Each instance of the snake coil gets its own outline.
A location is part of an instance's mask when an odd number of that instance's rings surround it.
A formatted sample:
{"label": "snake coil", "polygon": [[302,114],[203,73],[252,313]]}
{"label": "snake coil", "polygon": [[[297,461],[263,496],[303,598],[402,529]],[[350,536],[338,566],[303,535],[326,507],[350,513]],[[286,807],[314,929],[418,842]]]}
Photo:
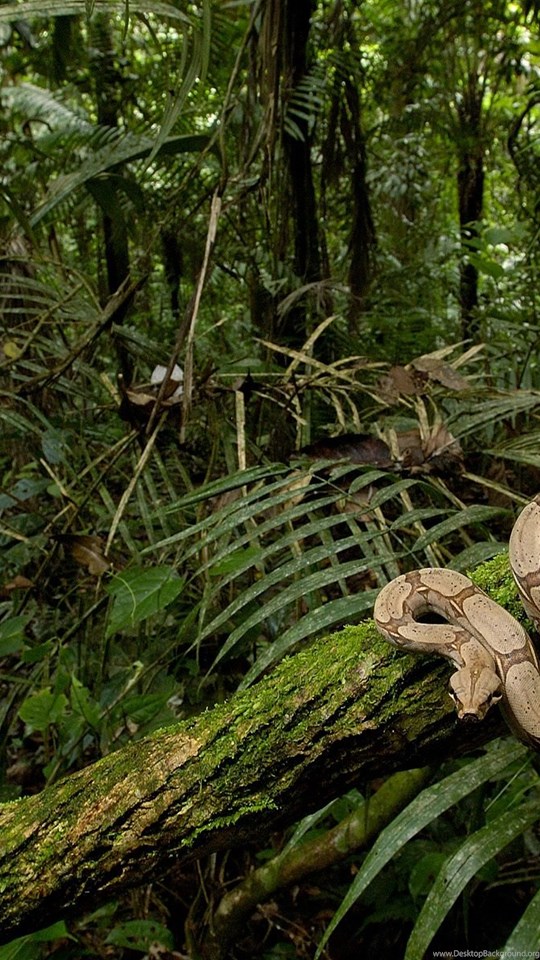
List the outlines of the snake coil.
{"label": "snake coil", "polygon": [[[491,599],[467,577],[455,571],[435,568],[423,568],[397,577],[382,589],[375,602],[374,617],[377,627],[384,637],[399,648],[409,651],[437,653],[451,660],[459,669],[450,677],[450,692],[456,704],[458,717],[482,719],[492,704],[500,700],[507,721],[516,737],[540,750],[540,667],[535,649],[527,632],[510,614]],[[509,546],[510,565],[526,612],[540,629],[540,494],[520,514],[512,530]],[[436,614],[444,619],[444,623],[422,623],[417,619],[428,613]]]}

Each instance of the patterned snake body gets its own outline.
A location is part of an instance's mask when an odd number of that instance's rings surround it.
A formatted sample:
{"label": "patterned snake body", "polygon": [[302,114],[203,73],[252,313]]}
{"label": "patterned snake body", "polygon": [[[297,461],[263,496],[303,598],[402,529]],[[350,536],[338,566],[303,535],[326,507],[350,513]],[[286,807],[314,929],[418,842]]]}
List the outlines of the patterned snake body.
{"label": "patterned snake body", "polygon": [[[518,738],[540,750],[540,667],[534,647],[526,631],[507,611],[492,600],[466,576],[454,571],[435,568],[424,568],[399,576],[384,587],[377,597],[374,610],[375,623],[383,636],[399,648],[416,652],[437,653],[451,660],[459,669],[450,677],[450,690],[460,718],[482,719],[492,704],[501,700],[506,719]],[[512,531],[509,549],[511,567],[525,609],[530,617],[540,626],[540,495],[521,512]],[[418,620],[427,614],[435,615],[445,622],[428,623]]]}

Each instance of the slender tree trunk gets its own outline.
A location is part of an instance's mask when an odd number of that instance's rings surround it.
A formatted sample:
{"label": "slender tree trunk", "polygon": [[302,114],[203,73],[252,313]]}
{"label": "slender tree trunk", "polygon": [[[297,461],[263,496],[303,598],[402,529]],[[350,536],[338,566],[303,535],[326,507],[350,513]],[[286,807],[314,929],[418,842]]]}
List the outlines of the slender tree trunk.
{"label": "slender tree trunk", "polygon": [[[96,51],[92,63],[98,124],[105,127],[117,128],[119,124],[119,105],[121,94],[121,77],[117,63],[118,55],[114,47],[109,21],[106,15],[97,15],[92,22],[92,36]],[[130,264],[127,226],[120,207],[118,193],[112,185],[110,189],[115,196],[115,214],[109,213],[102,202],[102,222],[107,279],[107,288],[105,300],[114,294],[129,276]],[[117,352],[124,380],[128,385],[131,381],[133,369],[130,356],[121,347],[117,346]],[[130,306],[126,301],[124,312],[116,320],[121,324]]]}
{"label": "slender tree trunk", "polygon": [[[292,112],[290,118],[297,128],[297,133],[293,135],[285,126],[283,133],[283,141],[290,182],[294,231],[294,257],[295,273],[305,283],[318,282],[321,277],[318,218],[311,155],[311,136],[307,119]],[[284,0],[283,65],[283,80],[284,94],[290,105],[308,74],[307,49],[311,18],[314,8],[313,0]]]}
{"label": "slender tree trunk", "polygon": [[[319,214],[311,151],[313,132],[310,119],[305,117],[306,85],[309,81],[308,44],[312,15],[315,8],[314,0],[267,0],[259,43],[261,66],[260,86],[267,117],[267,169],[272,178],[276,200],[274,230],[274,254],[278,263],[291,259],[294,271],[301,285],[318,284],[322,278]],[[282,342],[297,347],[304,343],[312,325],[304,297],[278,321],[276,332]]]}
{"label": "slender tree trunk", "polygon": [[462,249],[462,258],[460,266],[460,287],[459,296],[463,339],[477,340],[479,332],[476,312],[478,305],[478,272],[476,266],[470,262],[469,256],[477,251],[475,243],[479,235],[478,226],[483,214],[484,180],[484,152],[482,118],[483,94],[477,74],[470,74],[468,87],[457,107],[459,121],[458,140],[458,161],[457,180],[459,215]]}
{"label": "slender tree trunk", "polygon": [[351,295],[351,304],[349,312],[349,319],[354,326],[364,308],[365,299],[372,281],[373,271],[373,256],[376,245],[376,233],[372,215],[370,197],[367,179],[367,162],[365,141],[361,121],[360,99],[356,85],[348,80],[345,84],[345,92],[347,105],[350,116],[350,128],[351,142],[348,149],[354,158],[351,180],[352,208],[349,244],[350,261],[349,274],[349,283]]}

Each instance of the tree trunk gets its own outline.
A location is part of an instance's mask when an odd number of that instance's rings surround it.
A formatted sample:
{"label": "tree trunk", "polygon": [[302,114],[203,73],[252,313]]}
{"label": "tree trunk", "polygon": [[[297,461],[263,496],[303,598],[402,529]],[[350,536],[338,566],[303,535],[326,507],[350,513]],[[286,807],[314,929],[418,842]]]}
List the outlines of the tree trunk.
{"label": "tree trunk", "polygon": [[418,766],[480,744],[502,727],[497,713],[473,729],[459,725],[445,691],[446,663],[394,653],[369,623],[326,637],[285,661],[257,685],[196,718],[158,732],[111,755],[32,796],[0,807],[0,890],[0,928],[3,941],[48,925],[55,916],[69,917],[164,873],[171,864],[255,839],[300,817],[356,784],[397,769]]}
{"label": "tree trunk", "polygon": [[[122,85],[122,78],[118,63],[118,55],[114,48],[111,28],[107,15],[101,15],[94,18],[92,33],[92,37],[96,52],[91,63],[95,94],[98,125],[108,128],[119,128],[120,108]],[[95,193],[102,209],[102,221],[104,248],[107,276],[107,288],[105,301],[119,289],[129,276],[130,268],[129,247],[127,225],[121,209],[120,193],[114,185],[113,178],[102,178],[101,191],[105,185],[113,196],[114,202],[109,205],[114,211],[114,216],[107,211],[107,204],[104,198],[99,192],[99,185],[88,184],[90,192]],[[116,348],[123,378],[126,384],[131,384],[133,372],[132,359],[122,345],[117,342]],[[130,304],[126,301],[123,312],[119,313],[117,322],[122,323],[128,311]]]}
{"label": "tree trunk", "polygon": [[[274,170],[272,189],[277,199],[273,245],[276,262],[289,260],[289,240],[292,232],[292,260],[295,274],[301,285],[319,284],[322,279],[321,246],[318,203],[311,156],[315,114],[309,120],[306,116],[306,91],[309,84],[308,45],[314,4],[312,0],[266,0],[259,44],[261,67],[261,96],[266,110],[268,135],[266,145],[268,171]],[[296,348],[302,346],[315,324],[309,314],[304,296],[276,322],[275,334],[281,342]],[[324,303],[323,310],[327,312],[328,303]]]}
{"label": "tree trunk", "polygon": [[350,117],[350,140],[348,146],[350,153],[355,157],[351,180],[352,207],[349,244],[350,262],[348,278],[351,296],[349,319],[354,328],[364,308],[364,304],[373,276],[373,262],[376,245],[376,233],[371,209],[370,196],[367,179],[367,160],[366,145],[361,122],[360,99],[356,85],[347,80],[345,84],[345,94]]}
{"label": "tree trunk", "polygon": [[460,307],[463,339],[477,340],[479,332],[476,311],[478,304],[478,271],[475,265],[470,261],[469,256],[477,252],[478,224],[482,217],[483,211],[484,179],[484,152],[482,114],[483,93],[478,76],[473,73],[468,77],[468,85],[457,107],[459,121],[458,142],[458,164],[457,179],[459,216],[462,250],[462,260],[460,264]]}

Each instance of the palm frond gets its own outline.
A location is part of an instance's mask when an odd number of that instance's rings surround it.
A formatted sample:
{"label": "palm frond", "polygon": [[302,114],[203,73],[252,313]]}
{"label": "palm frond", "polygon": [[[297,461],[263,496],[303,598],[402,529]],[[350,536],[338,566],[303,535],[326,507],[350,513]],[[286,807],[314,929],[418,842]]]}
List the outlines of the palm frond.
{"label": "palm frond", "polygon": [[483,783],[502,774],[513,763],[523,761],[526,755],[525,748],[511,741],[499,741],[484,756],[467,764],[467,776],[463,777],[463,770],[458,770],[443,780],[424,790],[383,830],[365,860],[334,916],[319,945],[315,959],[320,958],[324,946],[337,926],[373,880],[402,847],[428,825],[434,819],[475,790]]}
{"label": "palm frond", "polygon": [[[52,3],[40,0],[23,0],[23,2],[2,5],[0,9],[0,22],[7,23],[22,19],[40,19],[52,17],[77,16],[92,15],[96,12],[125,14],[126,6],[125,0],[93,0],[91,11],[87,0],[69,0]],[[148,5],[137,0],[129,0],[129,9],[132,14],[147,16],[149,14],[187,24],[191,22],[189,17],[182,11],[172,4],[165,3],[160,0],[153,2],[151,11],[148,10]]]}

